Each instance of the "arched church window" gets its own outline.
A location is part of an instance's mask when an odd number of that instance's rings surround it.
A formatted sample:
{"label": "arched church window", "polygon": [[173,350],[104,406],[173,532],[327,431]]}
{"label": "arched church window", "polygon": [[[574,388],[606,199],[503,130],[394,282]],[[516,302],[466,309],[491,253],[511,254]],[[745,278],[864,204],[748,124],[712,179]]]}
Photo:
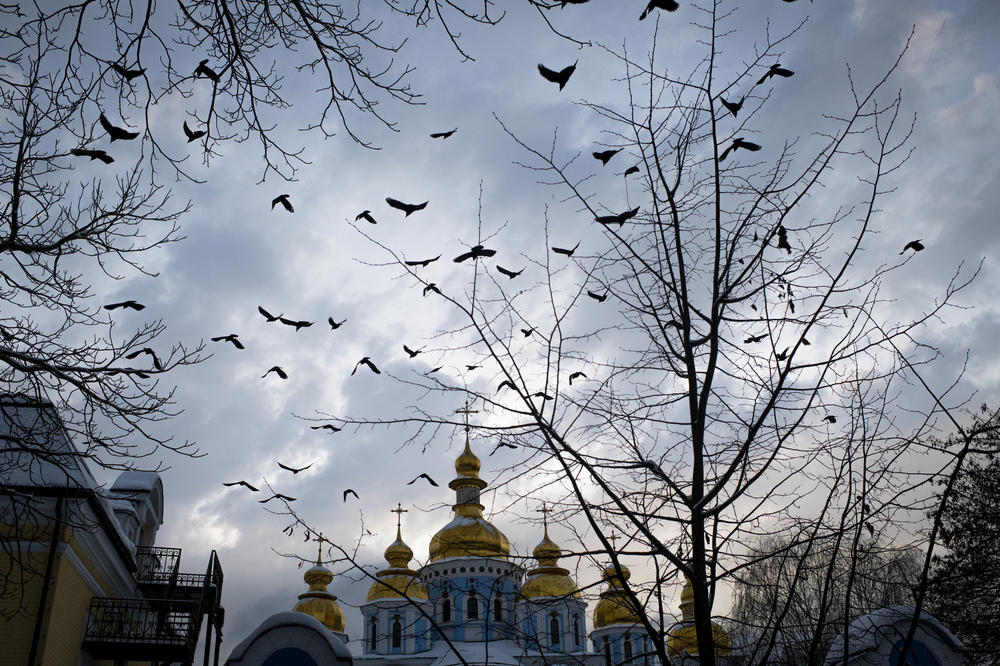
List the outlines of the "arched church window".
{"label": "arched church window", "polygon": [[479,618],[477,597],[474,593],[468,597],[467,602],[466,616],[468,620],[476,620]]}
{"label": "arched church window", "polygon": [[398,616],[395,617],[398,619],[394,619],[392,627],[392,648],[400,648],[402,640],[402,630],[401,623],[398,618]]}
{"label": "arched church window", "polygon": [[626,634],[624,637],[624,657],[626,661],[631,660],[633,655],[632,644],[632,638],[630,634]]}
{"label": "arched church window", "polygon": [[499,594],[494,597],[494,620],[497,622],[502,622],[502,601]]}
{"label": "arched church window", "polygon": [[581,643],[581,637],[580,618],[579,614],[574,614],[572,626],[574,643],[575,647],[580,647]]}
{"label": "arched church window", "polygon": [[451,602],[449,598],[445,598],[442,604],[441,610],[442,618],[442,622],[451,622]]}
{"label": "arched church window", "polygon": [[560,643],[560,639],[559,622],[556,614],[553,613],[549,622],[549,640],[551,645],[556,645]]}
{"label": "arched church window", "polygon": [[369,621],[369,649],[372,653],[377,650],[377,622],[376,617],[372,616]]}

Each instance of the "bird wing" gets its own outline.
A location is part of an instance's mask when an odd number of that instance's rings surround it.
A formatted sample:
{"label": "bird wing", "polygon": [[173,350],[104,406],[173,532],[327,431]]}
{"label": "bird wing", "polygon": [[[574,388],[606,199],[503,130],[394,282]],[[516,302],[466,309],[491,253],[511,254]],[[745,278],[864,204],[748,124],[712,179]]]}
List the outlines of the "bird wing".
{"label": "bird wing", "polygon": [[544,66],[543,64],[539,63],[538,68],[539,73],[547,80],[551,82],[559,82],[559,73],[556,72]]}
{"label": "bird wing", "polygon": [[464,261],[474,257],[476,255],[471,251],[462,254],[454,258],[454,263],[460,263]]}

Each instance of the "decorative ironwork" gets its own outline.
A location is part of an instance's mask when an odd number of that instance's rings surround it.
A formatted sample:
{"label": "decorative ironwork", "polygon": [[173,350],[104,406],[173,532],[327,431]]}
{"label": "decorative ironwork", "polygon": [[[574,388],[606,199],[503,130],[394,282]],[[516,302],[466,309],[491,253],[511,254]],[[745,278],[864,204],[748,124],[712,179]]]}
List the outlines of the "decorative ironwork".
{"label": "decorative ironwork", "polygon": [[[136,552],[137,568],[136,579],[139,584],[168,584],[175,583],[178,575],[181,553],[181,549],[177,548],[151,547],[137,547]],[[200,580],[195,584],[200,584]]]}
{"label": "decorative ironwork", "polygon": [[91,603],[89,620],[84,646],[93,657],[114,659],[126,657],[139,660],[153,656],[159,660],[180,661],[190,661],[198,638],[203,611],[199,602],[164,599],[122,599],[94,598]]}

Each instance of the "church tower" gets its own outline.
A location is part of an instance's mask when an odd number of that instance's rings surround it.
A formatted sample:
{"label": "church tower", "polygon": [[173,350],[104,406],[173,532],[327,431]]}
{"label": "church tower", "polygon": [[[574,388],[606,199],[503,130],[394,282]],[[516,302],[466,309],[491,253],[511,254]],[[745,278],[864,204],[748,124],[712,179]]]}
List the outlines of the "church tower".
{"label": "church tower", "polygon": [[641,616],[642,611],[625,589],[625,583],[631,576],[630,570],[624,565],[617,566],[613,564],[604,570],[602,577],[606,584],[605,590],[600,593],[600,598],[594,609],[593,616],[594,629],[590,634],[596,652],[602,654],[606,665],[635,664],[651,663],[649,657],[650,647]]}

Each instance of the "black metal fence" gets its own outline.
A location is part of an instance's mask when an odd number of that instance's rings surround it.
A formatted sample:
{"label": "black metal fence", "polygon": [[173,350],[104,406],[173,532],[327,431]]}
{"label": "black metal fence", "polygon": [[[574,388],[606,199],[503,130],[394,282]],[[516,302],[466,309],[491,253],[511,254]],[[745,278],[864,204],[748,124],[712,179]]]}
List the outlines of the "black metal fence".
{"label": "black metal fence", "polygon": [[91,603],[89,620],[84,645],[93,656],[116,658],[126,655],[134,659],[140,659],[148,654],[168,656],[179,661],[188,661],[193,654],[198,637],[203,610],[199,602],[161,599],[122,599],[94,598]]}

